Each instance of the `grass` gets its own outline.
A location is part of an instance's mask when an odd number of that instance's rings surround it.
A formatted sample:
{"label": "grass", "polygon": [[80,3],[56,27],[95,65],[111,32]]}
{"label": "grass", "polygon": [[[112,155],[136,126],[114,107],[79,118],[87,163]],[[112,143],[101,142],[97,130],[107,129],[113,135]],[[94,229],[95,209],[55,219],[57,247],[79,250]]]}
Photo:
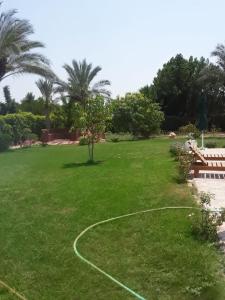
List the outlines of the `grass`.
{"label": "grass", "polygon": [[[74,255],[73,244],[75,237],[85,228],[91,224],[110,217],[156,207],[171,206],[184,206],[195,205],[189,189],[184,185],[176,184],[176,165],[168,152],[170,141],[156,138],[146,141],[100,144],[96,146],[96,159],[98,163],[90,165],[86,163],[87,155],[87,147],[71,146],[57,146],[10,151],[0,155],[0,278],[26,296],[30,300],[91,300],[105,300],[134,299],[131,295],[85,264]],[[81,239],[78,245],[80,252],[85,256],[147,299],[168,300],[195,299],[214,300],[225,299],[223,266],[224,258],[214,246],[197,240],[191,235],[189,211],[167,211],[135,216],[97,227]],[[16,299],[2,288],[0,292],[0,300]]]}

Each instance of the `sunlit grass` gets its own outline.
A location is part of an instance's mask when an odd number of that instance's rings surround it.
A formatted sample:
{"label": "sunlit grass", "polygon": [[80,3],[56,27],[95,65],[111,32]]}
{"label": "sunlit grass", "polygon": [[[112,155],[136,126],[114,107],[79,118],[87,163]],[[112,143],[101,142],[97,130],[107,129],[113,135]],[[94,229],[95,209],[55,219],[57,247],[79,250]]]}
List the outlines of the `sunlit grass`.
{"label": "sunlit grass", "polygon": [[[0,278],[17,289],[30,300],[62,300],[77,300],[134,299],[128,293],[82,262],[73,253],[73,242],[76,236],[90,224],[111,217],[154,207],[173,206],[194,206],[190,191],[186,186],[176,184],[176,164],[168,153],[170,140],[159,138],[146,141],[98,144],[96,148],[96,159],[99,163],[91,165],[86,164],[87,150],[85,146],[65,146],[27,149],[8,152],[0,155],[0,255]],[[225,295],[222,271],[222,257],[213,246],[196,240],[191,236],[189,211],[170,211],[134,216],[98,227],[82,238],[78,245],[82,254],[148,299],[196,299],[197,295],[201,299],[224,299]],[[5,290],[0,290],[0,299],[6,300],[13,299]]]}

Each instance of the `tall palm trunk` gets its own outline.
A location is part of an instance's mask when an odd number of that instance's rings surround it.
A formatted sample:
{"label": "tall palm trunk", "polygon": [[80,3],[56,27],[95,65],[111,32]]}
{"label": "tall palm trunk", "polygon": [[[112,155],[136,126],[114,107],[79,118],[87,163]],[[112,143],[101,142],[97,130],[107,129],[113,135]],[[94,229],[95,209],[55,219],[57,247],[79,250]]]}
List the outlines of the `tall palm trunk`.
{"label": "tall palm trunk", "polygon": [[46,107],[45,110],[45,117],[46,129],[50,130],[51,128],[50,114],[50,110],[49,107]]}

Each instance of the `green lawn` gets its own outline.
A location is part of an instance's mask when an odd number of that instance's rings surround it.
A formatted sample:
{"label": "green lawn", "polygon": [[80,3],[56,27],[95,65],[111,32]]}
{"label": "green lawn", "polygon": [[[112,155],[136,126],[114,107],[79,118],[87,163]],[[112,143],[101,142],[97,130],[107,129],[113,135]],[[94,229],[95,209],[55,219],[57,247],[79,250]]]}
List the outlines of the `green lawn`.
{"label": "green lawn", "polygon": [[[100,144],[96,146],[96,158],[100,163],[93,165],[86,165],[87,153],[86,147],[70,146],[24,149],[0,154],[0,278],[26,296],[28,300],[121,300],[134,298],[121,288],[78,259],[73,252],[73,243],[76,236],[90,224],[111,217],[146,209],[167,206],[189,206],[195,205],[187,186],[176,184],[176,165],[168,152],[170,140],[164,139],[153,139],[147,141]],[[81,253],[85,256],[147,299],[166,300],[197,299],[212,300],[225,299],[225,284],[223,272],[224,258],[212,245],[196,240],[191,236],[189,210],[157,212],[139,215],[109,223],[96,228],[81,239],[78,246]],[[0,289],[0,300],[17,299],[4,289]]]}

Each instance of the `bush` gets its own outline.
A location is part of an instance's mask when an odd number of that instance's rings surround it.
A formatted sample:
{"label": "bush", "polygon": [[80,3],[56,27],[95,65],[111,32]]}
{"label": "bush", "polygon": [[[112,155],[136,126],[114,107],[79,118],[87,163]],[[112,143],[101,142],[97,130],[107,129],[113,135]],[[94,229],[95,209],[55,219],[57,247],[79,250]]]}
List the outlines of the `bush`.
{"label": "bush", "polygon": [[214,242],[218,241],[217,227],[221,225],[225,220],[225,211],[223,208],[222,210],[217,212],[211,210],[206,206],[210,205],[211,200],[214,196],[215,195],[209,193],[201,192],[199,195],[201,207],[201,213],[196,215],[192,215],[194,216],[192,223],[192,234],[201,240],[204,240],[212,242]]}
{"label": "bush", "polygon": [[12,129],[11,125],[7,124],[3,118],[0,118],[0,133],[2,133],[7,134],[11,136],[12,134]]}
{"label": "bush", "polygon": [[22,146],[25,147],[31,147],[33,143],[37,141],[38,139],[37,135],[31,132],[32,131],[28,128],[25,128],[23,134],[23,142]]}
{"label": "bush", "polygon": [[106,141],[110,142],[114,142],[115,143],[121,141],[129,141],[134,140],[134,136],[132,134],[128,133],[115,133],[107,132],[105,135]]}
{"label": "bush", "polygon": [[32,142],[37,142],[38,141],[38,137],[37,134],[33,133],[30,133],[29,138]]}
{"label": "bush", "polygon": [[217,147],[217,143],[213,141],[205,143],[205,147],[208,148],[216,148]]}
{"label": "bush", "polygon": [[81,138],[80,136],[79,143],[80,146],[87,145],[88,145],[89,142],[87,137],[82,136]]}
{"label": "bush", "polygon": [[119,142],[119,138],[117,137],[115,137],[110,140],[115,143],[118,142]]}
{"label": "bush", "polygon": [[178,165],[178,169],[179,175],[178,179],[180,183],[184,183],[188,180],[191,167],[193,160],[193,154],[191,154],[187,152],[183,151],[178,157],[179,164]]}
{"label": "bush", "polygon": [[190,171],[192,162],[193,162],[193,154],[192,154],[187,151],[186,150],[183,144],[177,142],[170,145],[170,150],[169,150],[172,156],[174,156],[176,161],[180,162],[178,164],[178,180],[181,184],[182,183],[186,182],[189,176]]}
{"label": "bush", "polygon": [[11,144],[12,140],[11,136],[7,134],[1,133],[0,134],[0,152],[2,152],[8,150]]}
{"label": "bush", "polygon": [[150,99],[145,98],[142,94],[138,93],[128,93],[123,97],[119,98],[113,101],[112,106],[112,127],[114,132],[129,132],[136,136],[140,136],[146,138],[154,134],[158,134],[160,132],[160,128],[161,124],[164,119],[164,115],[160,108],[159,104]]}
{"label": "bush", "polygon": [[177,158],[182,155],[185,151],[184,146],[182,143],[176,142],[177,143],[172,143],[170,146],[170,150],[169,150],[172,156],[176,157]]}
{"label": "bush", "polygon": [[45,117],[43,116],[39,116],[31,114],[33,113],[19,112],[21,113],[12,114],[8,114],[4,116],[0,116],[0,124],[3,122],[9,126],[13,140],[14,145],[15,144],[19,144],[23,142],[26,138],[26,134],[27,130],[28,130],[33,133],[40,137],[41,133],[41,129],[45,128]]}
{"label": "bush", "polygon": [[194,125],[190,123],[187,125],[183,126],[179,128],[179,133],[183,135],[188,135],[192,134],[194,138],[195,139],[199,138],[201,133],[200,132],[195,125]]}

